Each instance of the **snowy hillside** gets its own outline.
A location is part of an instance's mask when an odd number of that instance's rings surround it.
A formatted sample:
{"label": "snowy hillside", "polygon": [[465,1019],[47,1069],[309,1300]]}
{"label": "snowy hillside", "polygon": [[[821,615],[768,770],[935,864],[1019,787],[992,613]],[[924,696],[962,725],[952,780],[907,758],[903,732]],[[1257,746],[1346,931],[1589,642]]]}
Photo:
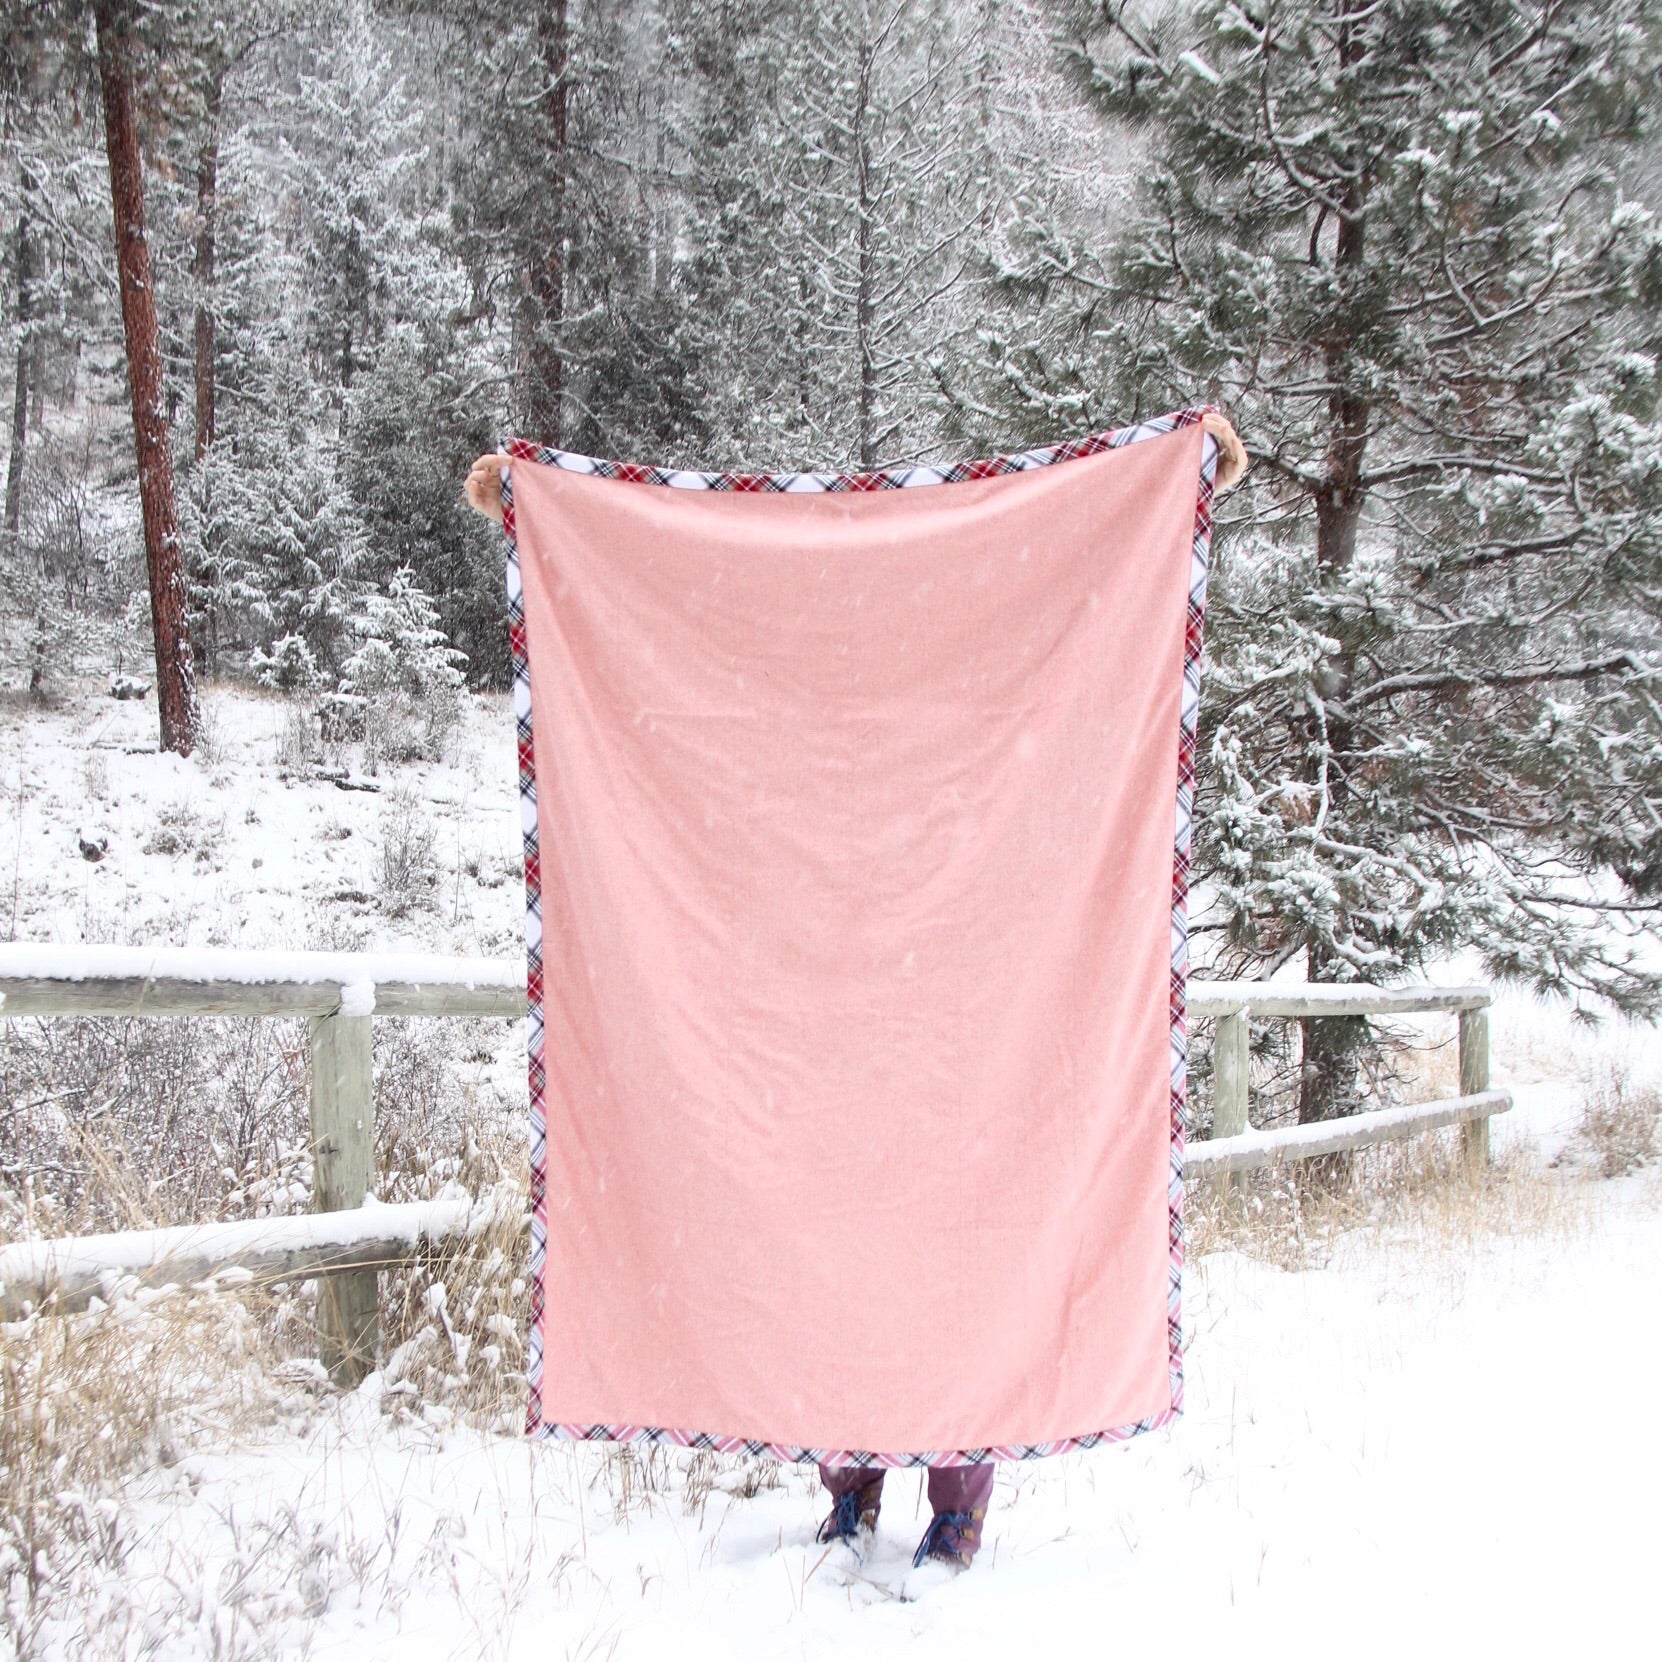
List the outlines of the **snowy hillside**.
{"label": "snowy hillside", "polygon": [[512,731],[505,694],[469,697],[443,762],[391,766],[371,779],[360,772],[357,749],[325,754],[302,707],[275,695],[213,686],[204,690],[206,742],[193,757],[158,754],[154,701],[111,699],[102,680],[73,682],[56,709],[0,708],[0,772],[11,878],[1,896],[10,939],[205,946],[371,948],[410,946],[471,956],[514,955],[522,947],[522,890]]}

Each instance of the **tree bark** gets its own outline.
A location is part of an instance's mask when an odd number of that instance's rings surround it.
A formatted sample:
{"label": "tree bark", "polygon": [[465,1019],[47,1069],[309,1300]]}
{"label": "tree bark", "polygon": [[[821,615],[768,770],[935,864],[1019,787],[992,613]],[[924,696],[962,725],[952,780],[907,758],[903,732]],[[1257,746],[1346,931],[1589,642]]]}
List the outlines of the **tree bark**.
{"label": "tree bark", "polygon": [[[1353,564],[1364,494],[1361,482],[1370,406],[1350,383],[1348,336],[1336,333],[1324,349],[1331,423],[1323,489],[1316,499],[1316,552],[1318,576],[1324,586],[1343,576]],[[1368,1033],[1364,1018],[1326,1017],[1303,1020],[1298,1116],[1301,1125],[1355,1113],[1360,1105],[1359,1066]],[[1322,729],[1312,724],[1309,781],[1318,791],[1319,815],[1332,818],[1349,795],[1354,736],[1349,723],[1329,714]],[[1366,191],[1363,177],[1352,173],[1343,179],[1334,253],[1334,271],[1341,293],[1354,288],[1364,276]],[[1341,646],[1321,666],[1317,690],[1323,701],[1344,700],[1356,675],[1355,650],[1341,637]],[[1313,981],[1331,980],[1338,963],[1314,940],[1307,947],[1308,977]],[[1362,49],[1347,17],[1338,23],[1340,62],[1348,69],[1360,59]]]}
{"label": "tree bark", "polygon": [[142,163],[137,134],[132,56],[125,12],[118,0],[93,0],[112,199],[114,234],[132,410],[155,650],[157,699],[162,748],[188,755],[197,741],[198,721],[193,659],[186,629],[187,588],[183,570],[152,273],[145,231]]}
{"label": "tree bark", "polygon": [[204,131],[197,158],[197,225],[194,252],[194,273],[197,289],[194,328],[195,429],[193,457],[199,462],[215,437],[215,410],[216,325],[213,304],[216,248],[218,125],[223,83],[222,71],[214,70],[207,89]]}
{"label": "tree bark", "polygon": [[563,344],[560,337],[564,316],[566,264],[565,221],[569,102],[568,0],[538,0],[537,21],[549,163],[546,176],[547,208],[539,247],[532,254],[529,272],[532,308],[528,346],[526,408],[529,430],[543,442],[557,446],[562,440],[564,380]]}
{"label": "tree bark", "polygon": [[15,258],[17,281],[16,305],[18,326],[13,405],[4,504],[4,529],[9,536],[16,537],[20,528],[22,478],[28,429],[31,361],[33,357],[33,342],[29,325],[33,317],[34,247],[26,211],[20,211],[17,224]]}

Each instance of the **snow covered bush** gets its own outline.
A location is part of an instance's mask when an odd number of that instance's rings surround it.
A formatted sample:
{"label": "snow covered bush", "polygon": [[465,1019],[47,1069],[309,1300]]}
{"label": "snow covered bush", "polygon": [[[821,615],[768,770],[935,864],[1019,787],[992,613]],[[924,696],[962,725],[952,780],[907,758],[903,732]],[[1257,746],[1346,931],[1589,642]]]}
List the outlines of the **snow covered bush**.
{"label": "snow covered bush", "polygon": [[351,627],[358,644],[343,666],[337,694],[325,703],[337,731],[362,740],[365,768],[373,774],[389,761],[439,760],[460,718],[463,679],[462,654],[450,646],[438,625],[434,604],[405,567],[392,576],[385,593],[367,594]]}
{"label": "snow covered bush", "polygon": [[256,680],[271,689],[289,694],[310,692],[320,685],[321,679],[315,654],[302,635],[288,634],[279,638],[267,653],[257,648],[249,661]]}
{"label": "snow covered bush", "polygon": [[37,574],[21,569],[17,557],[0,556],[0,688],[23,695],[36,704],[49,703],[56,699],[62,675],[70,663],[75,624]]}

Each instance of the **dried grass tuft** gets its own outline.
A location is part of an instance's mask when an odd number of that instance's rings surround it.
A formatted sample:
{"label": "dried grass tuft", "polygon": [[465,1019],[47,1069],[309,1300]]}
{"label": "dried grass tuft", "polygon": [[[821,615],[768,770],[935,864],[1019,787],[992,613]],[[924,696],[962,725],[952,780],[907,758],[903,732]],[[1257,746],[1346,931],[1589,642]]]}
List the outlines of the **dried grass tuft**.
{"label": "dried grass tuft", "polygon": [[280,1422],[296,1430],[308,1400],[284,1365],[283,1330],[257,1289],[145,1292],[128,1286],[81,1315],[59,1316],[48,1309],[0,1327],[0,1599],[19,1659],[43,1652],[51,1629],[68,1626],[89,1654],[96,1653],[87,1618],[121,1576],[135,1525],[122,1497],[123,1481],[137,1473],[174,1467],[192,1448],[218,1446]]}
{"label": "dried grass tuft", "polygon": [[1583,1111],[1571,1139],[1554,1164],[1588,1169],[1603,1179],[1619,1178],[1654,1161],[1662,1151],[1662,1088],[1655,1079],[1637,1079],[1631,1058],[1619,1055],[1602,1059],[1582,1074]]}
{"label": "dried grass tuft", "polygon": [[1220,1178],[1194,1182],[1186,1196],[1185,1235],[1191,1256],[1233,1250],[1292,1271],[1323,1263],[1341,1235],[1370,1230],[1382,1236],[1408,1236],[1424,1244],[1457,1246],[1482,1236],[1546,1233],[1575,1228],[1586,1215],[1580,1197],[1528,1150],[1507,1150],[1476,1171],[1468,1165],[1457,1127],[1356,1151],[1345,1172],[1323,1172],[1320,1182],[1298,1164],[1237,1175],[1233,1188]]}

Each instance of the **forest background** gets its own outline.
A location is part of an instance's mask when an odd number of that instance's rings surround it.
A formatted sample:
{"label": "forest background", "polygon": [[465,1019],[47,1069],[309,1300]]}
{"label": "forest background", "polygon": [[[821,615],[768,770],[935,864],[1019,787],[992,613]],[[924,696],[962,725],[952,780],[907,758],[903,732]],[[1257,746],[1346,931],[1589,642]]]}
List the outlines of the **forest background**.
{"label": "forest background", "polygon": [[[0,669],[14,698],[50,702],[57,678],[92,669],[153,678],[165,749],[196,743],[196,677],[259,680],[300,704],[308,720],[376,745],[373,711],[395,698],[424,713],[395,742],[442,748],[463,686],[501,688],[507,673],[499,540],[457,497],[467,462],[511,432],[591,453],[700,467],[847,468],[1017,449],[1209,400],[1231,415],[1255,461],[1216,535],[1197,809],[1195,929],[1217,971],[1384,981],[1454,955],[1585,1007],[1656,1013],[1662,981],[1644,936],[1662,902],[1662,429],[1659,418],[1662,29],[1654,5],[1368,0],[1120,5],[1059,0],[668,0],[317,4],[314,0],[0,0],[0,373],[12,372],[0,562]],[[1377,1052],[1359,1022],[1307,1021],[1297,1062],[1301,1119],[1354,1110]]]}

